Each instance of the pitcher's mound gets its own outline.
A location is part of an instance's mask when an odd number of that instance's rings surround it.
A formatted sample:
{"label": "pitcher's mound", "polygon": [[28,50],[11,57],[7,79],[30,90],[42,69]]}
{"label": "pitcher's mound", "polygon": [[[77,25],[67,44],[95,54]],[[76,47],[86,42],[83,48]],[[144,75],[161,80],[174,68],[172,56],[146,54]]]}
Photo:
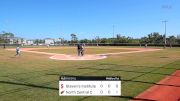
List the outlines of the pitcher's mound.
{"label": "pitcher's mound", "polygon": [[107,58],[107,56],[103,55],[86,55],[82,56],[70,55],[65,55],[61,54],[59,55],[55,55],[50,57],[50,59],[61,60],[97,60]]}

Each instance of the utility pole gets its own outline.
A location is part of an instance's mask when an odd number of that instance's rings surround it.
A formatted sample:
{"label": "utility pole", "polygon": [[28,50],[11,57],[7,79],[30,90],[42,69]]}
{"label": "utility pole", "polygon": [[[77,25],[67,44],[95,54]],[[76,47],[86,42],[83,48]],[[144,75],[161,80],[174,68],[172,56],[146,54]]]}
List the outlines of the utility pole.
{"label": "utility pole", "polygon": [[167,44],[166,39],[166,28],[167,30],[166,26],[167,28],[166,23],[169,21],[165,20],[161,22],[164,23],[164,31],[165,29],[164,36],[164,48],[166,48],[166,42]]}
{"label": "utility pole", "polygon": [[113,40],[114,38],[114,28],[115,26],[113,24]]}

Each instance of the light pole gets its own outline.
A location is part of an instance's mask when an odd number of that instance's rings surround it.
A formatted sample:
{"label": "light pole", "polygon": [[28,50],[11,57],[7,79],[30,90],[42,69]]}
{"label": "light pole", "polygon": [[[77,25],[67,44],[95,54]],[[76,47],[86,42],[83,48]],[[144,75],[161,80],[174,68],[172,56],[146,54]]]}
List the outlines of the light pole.
{"label": "light pole", "polygon": [[[168,4],[162,5],[162,9],[166,10],[165,12],[165,14],[167,10],[171,10],[172,8],[173,7],[169,4],[171,0],[168,0],[168,2],[165,2]],[[165,20],[161,22],[165,23],[164,24],[164,31],[165,29],[164,38],[164,48],[166,48],[166,43],[167,45],[166,38],[166,23],[169,21]]]}
{"label": "light pole", "polygon": [[166,23],[169,21],[165,20],[161,22],[164,23],[164,31],[165,29],[164,36],[164,49],[166,46],[166,42],[167,44],[166,39],[166,26],[167,28]]}

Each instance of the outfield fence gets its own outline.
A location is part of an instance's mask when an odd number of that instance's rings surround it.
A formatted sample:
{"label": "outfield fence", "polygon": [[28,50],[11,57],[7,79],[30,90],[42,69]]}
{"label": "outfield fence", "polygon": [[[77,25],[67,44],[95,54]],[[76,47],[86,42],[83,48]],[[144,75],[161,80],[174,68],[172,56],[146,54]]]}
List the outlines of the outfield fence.
{"label": "outfield fence", "polygon": [[[145,48],[146,44],[144,43],[141,44],[137,43],[85,43],[86,46],[142,46],[143,47],[144,46]],[[165,46],[164,44],[147,44],[147,46],[163,47]],[[171,44],[166,44],[166,48],[167,47],[180,47],[180,44],[175,44],[169,45]],[[79,43],[70,43],[69,46],[74,46],[78,44]]]}

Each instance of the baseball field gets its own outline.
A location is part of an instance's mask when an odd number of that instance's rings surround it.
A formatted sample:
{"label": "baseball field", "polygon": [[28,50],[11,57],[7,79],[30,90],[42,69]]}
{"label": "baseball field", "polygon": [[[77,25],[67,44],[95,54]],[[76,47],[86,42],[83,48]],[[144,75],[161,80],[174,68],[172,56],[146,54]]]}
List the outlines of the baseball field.
{"label": "baseball field", "polygon": [[[76,47],[64,47],[41,47],[21,48],[21,56],[15,56],[15,48],[0,49],[0,101],[125,101],[130,100],[149,88],[157,84],[159,81],[175,72],[175,71],[180,69],[180,48],[166,48],[166,49],[154,47],[150,48],[130,47],[85,47],[85,56],[81,58],[76,56],[77,52]],[[90,76],[121,76],[122,82],[122,96],[118,97],[93,97],[89,96],[85,97],[77,96],[79,97],[60,97],[58,93],[58,84],[60,75]],[[67,60],[63,59],[67,57]]]}

